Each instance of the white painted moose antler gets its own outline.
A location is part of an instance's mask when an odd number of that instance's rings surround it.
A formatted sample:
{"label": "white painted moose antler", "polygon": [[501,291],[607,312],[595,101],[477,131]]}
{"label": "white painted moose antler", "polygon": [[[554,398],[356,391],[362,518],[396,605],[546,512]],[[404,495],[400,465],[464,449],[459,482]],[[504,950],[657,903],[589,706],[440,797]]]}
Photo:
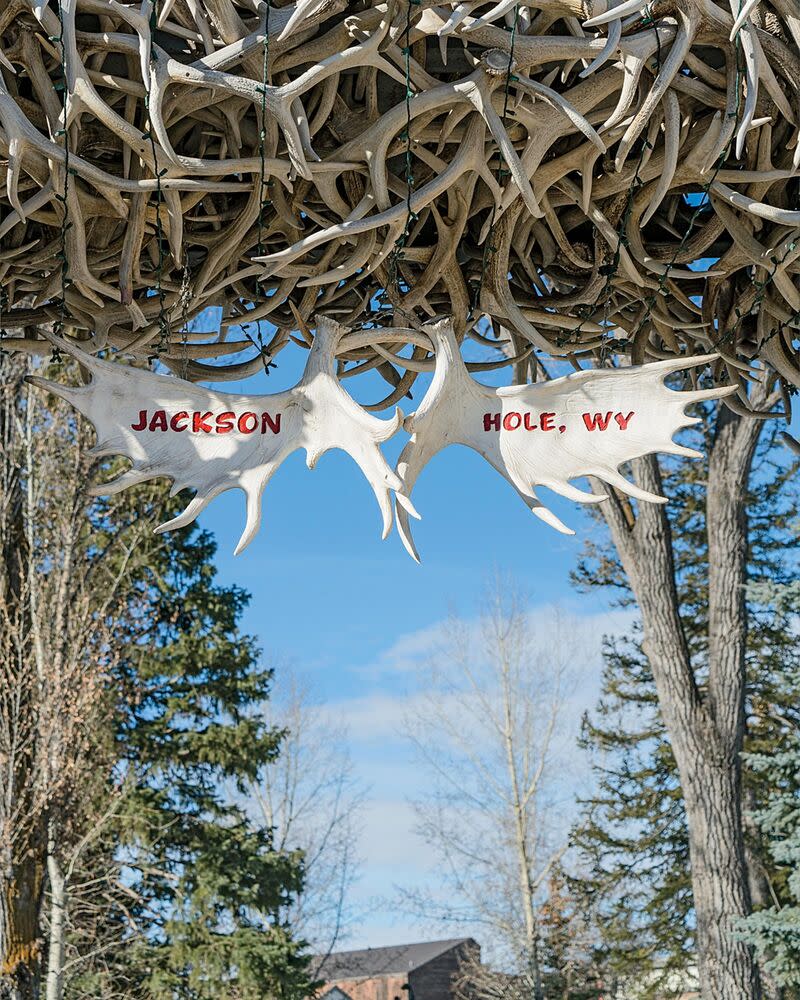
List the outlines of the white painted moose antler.
{"label": "white painted moose antler", "polygon": [[[185,488],[194,488],[197,494],[181,514],[155,529],[160,532],[186,525],[195,519],[213,498],[232,487],[244,490],[247,500],[247,523],[236,549],[237,554],[253,539],[261,522],[261,495],[267,483],[288,455],[304,447],[310,469],[326,451],[339,447],[354,459],[374,490],[383,518],[383,538],[392,526],[391,490],[401,492],[404,484],[388,465],[378,445],[396,433],[404,417],[399,407],[390,421],[371,416],[343,390],[334,373],[336,348],[345,329],[329,319],[320,318],[302,379],[293,389],[270,395],[241,395],[208,390],[188,382],[98,359],[55,337],[60,348],[75,357],[94,376],[87,386],[69,387],[32,375],[31,382],[66,399],[95,425],[98,440],[94,450],[97,455],[124,455],[132,461],[132,469],[90,490],[95,495],[111,494],[145,480],[166,476],[173,480],[172,495]],[[404,496],[399,503],[418,515]]]}
{"label": "white painted moose antler", "polygon": [[[597,503],[608,497],[577,489],[569,481],[580,476],[595,476],[638,500],[665,503],[665,499],[643,490],[620,475],[619,467],[632,459],[656,452],[699,458],[701,453],[674,443],[673,436],[678,430],[698,422],[684,413],[686,405],[735,393],[736,386],[678,393],[665,387],[664,378],[674,371],[711,362],[715,355],[669,360],[637,367],[582,371],[544,383],[497,388],[482,386],[471,378],[463,361],[450,320],[425,326],[437,352],[433,379],[416,412],[407,418],[404,427],[413,434],[400,456],[397,468],[409,496],[421,471],[433,456],[450,444],[462,444],[477,451],[512,484],[532,512],[562,533],[573,534],[536,496],[535,487],[544,486],[569,499],[585,503]],[[419,562],[406,511],[397,507],[398,529],[407,551]]]}

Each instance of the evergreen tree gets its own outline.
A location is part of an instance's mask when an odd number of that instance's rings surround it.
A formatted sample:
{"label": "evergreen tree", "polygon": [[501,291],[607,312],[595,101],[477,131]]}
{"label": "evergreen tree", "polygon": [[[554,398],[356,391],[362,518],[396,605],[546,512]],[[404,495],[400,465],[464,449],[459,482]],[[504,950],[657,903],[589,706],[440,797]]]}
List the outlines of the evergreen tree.
{"label": "evergreen tree", "polygon": [[[654,680],[641,646],[638,625],[628,634],[605,642],[602,694],[597,710],[584,720],[582,741],[592,752],[597,786],[573,835],[581,863],[576,883],[596,916],[610,978],[635,979],[643,998],[666,996],[694,963],[694,924],[688,838],[683,800],[675,762],[660,713]],[[696,674],[702,687],[708,642],[708,554],[704,514],[706,463],[677,461],[663,463],[664,492],[674,498],[668,509],[672,532],[680,616]],[[782,715],[794,713],[798,689],[787,685],[787,667],[797,662],[798,648],[785,611],[748,602],[748,662],[747,749],[768,745],[780,735]],[[750,482],[748,543],[750,580],[786,584],[795,570],[793,526],[797,488],[771,437],[763,438]],[[631,607],[634,600],[614,549],[594,540],[574,576],[579,587],[615,587],[620,606]],[[750,888],[755,906],[764,905],[772,893],[785,894],[785,881],[771,860],[756,829],[746,828]],[[743,778],[747,804],[765,802],[769,783],[752,767]],[[690,442],[704,450],[702,441]]]}
{"label": "evergreen tree", "polygon": [[120,664],[113,681],[120,693],[115,732],[117,768],[126,778],[102,852],[111,850],[117,863],[112,892],[116,906],[106,918],[110,942],[120,941],[114,956],[75,980],[72,995],[131,995],[192,1000],[302,997],[308,992],[305,956],[279,914],[302,885],[302,858],[272,850],[272,830],[254,822],[229,793],[231,785],[241,793],[279,753],[282,734],[266,726],[258,709],[269,694],[271,671],[260,666],[254,639],[238,632],[238,621],[249,597],[242,589],[217,585],[213,565],[215,544],[209,535],[193,526],[166,536],[151,554],[139,580],[139,596],[150,608],[151,620]]}
{"label": "evergreen tree", "polygon": [[[303,948],[279,914],[302,885],[302,858],[273,848],[271,829],[252,820],[229,792],[244,789],[280,751],[282,734],[262,721],[271,678],[252,639],[237,627],[249,595],[215,581],[213,540],[196,526],[157,537],[151,529],[180,508],[181,499],[164,502],[165,484],[146,485],[100,501],[86,496],[86,483],[105,474],[90,449],[93,434],[66,406],[25,385],[26,360],[4,358],[0,410],[0,537],[8,571],[0,590],[0,846],[0,996],[70,998],[294,998],[309,992]],[[54,371],[73,383],[80,375],[72,363]]]}
{"label": "evergreen tree", "polygon": [[584,815],[572,838],[579,851],[582,863],[576,886],[591,905],[601,938],[606,979],[620,981],[649,979],[644,997],[658,996],[663,984],[692,964],[694,946],[689,851],[685,816],[675,764],[659,713],[654,685],[646,660],[635,641],[607,640],[604,645],[603,695],[594,716],[583,720],[581,744],[592,751],[597,790],[584,805]]}
{"label": "evergreen tree", "polygon": [[[753,816],[765,840],[770,857],[776,868],[785,875],[786,889],[784,905],[774,904],[751,915],[745,923],[745,937],[755,945],[764,958],[766,968],[776,983],[785,988],[787,999],[796,1000],[800,995],[800,726],[796,715],[784,715],[782,738],[778,747],[765,747],[746,756],[747,766],[762,779],[768,789],[764,803]],[[760,601],[781,611],[796,615],[800,612],[800,587],[796,581],[783,587],[752,588],[751,599]],[[795,691],[800,691],[800,674],[796,673],[790,680]]]}

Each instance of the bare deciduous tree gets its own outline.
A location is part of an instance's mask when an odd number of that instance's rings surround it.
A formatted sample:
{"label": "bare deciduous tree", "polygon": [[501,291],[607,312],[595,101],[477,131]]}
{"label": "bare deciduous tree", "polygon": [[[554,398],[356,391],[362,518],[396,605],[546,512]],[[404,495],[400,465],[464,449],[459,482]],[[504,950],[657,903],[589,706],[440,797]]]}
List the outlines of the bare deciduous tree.
{"label": "bare deciduous tree", "polygon": [[[86,464],[85,449],[79,447],[68,455],[63,448],[63,432],[55,421],[44,421],[41,397],[22,385],[29,364],[5,358],[3,368],[0,539],[5,566],[0,603],[0,825],[3,859],[0,875],[0,945],[5,991],[24,997],[34,990],[40,961],[40,916],[46,878],[60,879],[60,847],[66,832],[67,806],[93,786],[92,773],[86,765],[98,715],[104,711],[103,615],[94,621],[88,587],[74,563],[83,527],[79,497]],[[53,895],[52,950],[56,955],[63,944],[59,911],[65,906],[61,892]]]}
{"label": "bare deciduous tree", "polygon": [[422,916],[484,929],[491,954],[531,984],[533,998],[542,998],[541,915],[549,875],[566,848],[568,829],[558,802],[558,773],[567,727],[566,707],[573,667],[580,662],[581,651],[555,612],[547,623],[547,642],[534,642],[531,619],[520,597],[497,581],[486,602],[486,608],[478,624],[452,619],[444,641],[425,668],[425,685],[419,709],[407,723],[422,767],[429,778],[430,793],[416,802],[419,832],[435,854],[446,890],[442,897],[406,893],[408,904]]}
{"label": "bare deciduous tree", "polygon": [[286,732],[278,758],[264,769],[261,779],[251,790],[265,823],[275,831],[275,850],[290,852],[299,849],[304,854],[305,889],[293,902],[287,916],[297,936],[305,938],[320,956],[328,954],[351,930],[357,920],[348,895],[359,873],[358,818],[365,792],[355,775],[347,744],[347,733],[314,700],[310,684],[288,665],[280,667],[266,711],[270,724]]}
{"label": "bare deciduous tree", "polygon": [[65,406],[55,405],[23,381],[33,365],[30,359],[3,357],[0,403],[0,551],[5,569],[0,578],[0,996],[23,1000],[38,995],[41,968],[47,965],[46,1000],[61,1000],[71,879],[88,830],[113,803],[113,755],[107,722],[114,709],[107,682],[121,648],[131,639],[130,623],[135,620],[136,595],[126,591],[125,582],[136,557],[137,540],[150,526],[144,522],[121,535],[113,532],[114,504],[99,507],[93,524],[87,519],[85,486],[98,459],[90,454],[92,431],[77,424]]}

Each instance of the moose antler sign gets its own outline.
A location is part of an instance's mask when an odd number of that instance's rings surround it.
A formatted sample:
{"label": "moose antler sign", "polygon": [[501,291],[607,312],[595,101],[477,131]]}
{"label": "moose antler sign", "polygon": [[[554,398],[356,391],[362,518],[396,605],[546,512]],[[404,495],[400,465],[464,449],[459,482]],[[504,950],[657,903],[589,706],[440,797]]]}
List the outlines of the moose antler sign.
{"label": "moose antler sign", "polygon": [[[666,387],[663,378],[677,370],[709,363],[716,355],[658,362],[637,367],[580,371],[548,382],[498,388],[485,387],[469,376],[450,323],[446,321],[425,327],[435,346],[436,362],[433,379],[416,412],[406,419],[404,428],[413,434],[398,460],[398,471],[409,495],[423,467],[444,447],[460,443],[478,452],[511,483],[534,514],[562,533],[573,534],[536,496],[535,487],[543,486],[580,503],[599,503],[608,497],[571,486],[570,479],[592,475],[640,500],[661,503],[666,499],[644,491],[620,475],[619,466],[638,457],[657,452],[700,458],[702,454],[673,442],[675,432],[698,422],[685,414],[685,407],[694,402],[725,396],[737,389],[729,386],[697,391],[677,392]],[[398,529],[407,551],[419,562],[406,511],[398,507]]]}
{"label": "moose antler sign", "polygon": [[[337,447],[353,457],[372,487],[382,513],[384,538],[392,526],[391,493],[395,496],[399,533],[408,552],[418,561],[408,516],[419,517],[409,497],[421,471],[434,455],[450,444],[463,444],[479,453],[511,483],[532,512],[559,531],[573,533],[536,497],[535,488],[541,485],[580,503],[598,503],[607,497],[578,489],[570,481],[581,476],[594,476],[640,500],[665,502],[625,479],[618,470],[623,463],[654,452],[700,457],[699,453],[673,442],[675,432],[698,421],[684,413],[688,404],[729,394],[735,387],[679,392],[666,388],[663,378],[679,369],[708,363],[714,355],[659,362],[638,367],[582,371],[541,384],[491,388],[475,382],[466,369],[449,319],[424,326],[436,359],[432,381],[416,412],[404,420],[399,407],[389,421],[371,416],[346,393],[336,377],[336,352],[348,330],[329,319],[320,318],[302,379],[294,388],[272,395],[240,395],[209,390],[183,380],[100,360],[59,339],[59,347],[74,356],[93,376],[88,386],[69,387],[32,375],[29,381],[66,399],[94,424],[97,434],[96,455],[125,455],[131,462],[131,469],[91,490],[94,495],[111,494],[148,479],[167,477],[173,480],[172,494],[189,487],[197,493],[181,514],[155,529],[159,532],[189,524],[220,492],[239,487],[246,495],[246,525],[235,552],[241,552],[261,526],[261,493],[286,456],[303,447],[311,470],[323,453]],[[379,448],[403,425],[411,435],[394,471]]]}
{"label": "moose antler sign", "polygon": [[94,495],[112,494],[134,484],[161,476],[173,479],[172,495],[187,487],[197,490],[194,498],[181,514],[157,528],[158,533],[191,523],[214,497],[229,489],[239,488],[246,494],[246,525],[235,552],[240,553],[258,532],[261,519],[261,499],[264,488],[283,461],[296,450],[305,448],[310,469],[326,451],[337,447],[351,455],[372,487],[382,513],[384,538],[392,528],[391,490],[412,516],[419,516],[404,495],[403,482],[387,463],[378,445],[399,430],[404,417],[399,407],[390,421],[371,416],[344,391],[335,375],[335,349],[346,328],[321,317],[302,379],[293,389],[270,395],[241,395],[209,390],[179,379],[100,360],[59,339],[58,347],[74,356],[93,376],[87,386],[69,387],[31,375],[28,380],[66,399],[95,425],[98,440],[94,450],[97,455],[123,455],[130,459],[133,467],[107,483],[91,488]]}

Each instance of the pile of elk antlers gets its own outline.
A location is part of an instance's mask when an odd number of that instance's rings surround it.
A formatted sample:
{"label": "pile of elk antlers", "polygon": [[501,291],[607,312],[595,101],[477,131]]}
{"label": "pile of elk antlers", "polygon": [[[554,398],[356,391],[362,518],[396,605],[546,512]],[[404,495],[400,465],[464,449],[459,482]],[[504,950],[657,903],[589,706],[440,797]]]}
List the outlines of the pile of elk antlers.
{"label": "pile of elk antlers", "polygon": [[[160,344],[164,362],[192,380],[239,379],[263,365],[250,340],[228,331],[262,319],[278,328],[265,350],[273,356],[320,313],[348,325],[417,327],[432,315],[451,315],[456,332],[494,348],[520,381],[535,373],[535,349],[582,364],[601,352],[626,353],[634,363],[717,350],[722,356],[714,374],[722,381],[744,381],[758,358],[784,383],[800,384],[797,343],[800,327],[800,13],[794,0],[572,0],[473,2],[298,0],[295,6],[249,0],[143,0],[7,0],[0,18],[0,157],[8,164],[0,194],[2,317],[12,347],[49,352],[36,327],[62,319],[91,352],[111,345],[143,360]],[[407,349],[395,342],[370,342],[342,357],[360,370],[377,368],[391,384],[388,407],[434,362],[421,337]],[[192,333],[190,319],[211,306],[222,308],[219,331]],[[68,262],[65,302],[60,305],[63,258]]]}

